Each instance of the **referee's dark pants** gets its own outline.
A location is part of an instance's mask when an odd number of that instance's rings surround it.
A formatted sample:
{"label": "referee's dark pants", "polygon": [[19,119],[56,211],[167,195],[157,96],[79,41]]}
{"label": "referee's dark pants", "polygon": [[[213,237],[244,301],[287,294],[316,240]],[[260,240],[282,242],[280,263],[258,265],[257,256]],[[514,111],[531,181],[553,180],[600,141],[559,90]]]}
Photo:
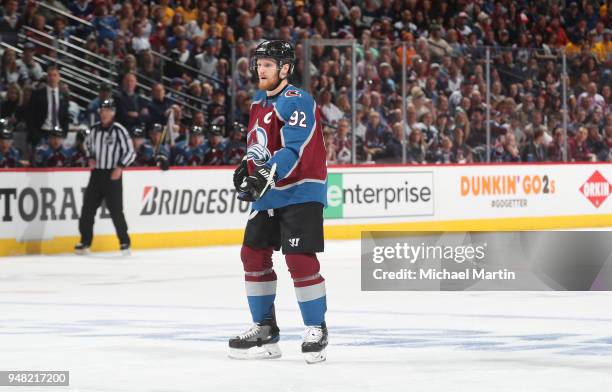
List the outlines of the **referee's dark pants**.
{"label": "referee's dark pants", "polygon": [[117,180],[111,180],[111,176],[112,170],[94,169],[91,173],[90,178],[84,196],[84,200],[79,223],[79,229],[81,236],[81,243],[86,246],[91,246],[93,235],[93,230],[95,215],[103,200],[105,200],[111,216],[120,244],[130,244],[130,239],[127,231],[128,229],[123,211],[122,184],[122,177]]}

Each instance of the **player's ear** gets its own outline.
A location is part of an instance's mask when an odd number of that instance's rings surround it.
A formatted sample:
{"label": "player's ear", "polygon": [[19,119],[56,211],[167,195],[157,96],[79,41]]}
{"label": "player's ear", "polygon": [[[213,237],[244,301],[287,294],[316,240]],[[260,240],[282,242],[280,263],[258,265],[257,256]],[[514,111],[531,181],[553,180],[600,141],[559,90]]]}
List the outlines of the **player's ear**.
{"label": "player's ear", "polygon": [[283,64],[283,65],[279,74],[280,79],[287,79],[290,65],[288,64]]}

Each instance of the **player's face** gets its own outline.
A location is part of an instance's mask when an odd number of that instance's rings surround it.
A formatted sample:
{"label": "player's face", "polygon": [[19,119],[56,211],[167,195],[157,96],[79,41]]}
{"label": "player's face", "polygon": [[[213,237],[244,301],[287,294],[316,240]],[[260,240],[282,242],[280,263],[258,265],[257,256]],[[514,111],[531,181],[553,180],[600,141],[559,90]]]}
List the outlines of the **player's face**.
{"label": "player's face", "polygon": [[139,149],[143,144],[144,142],[144,138],[142,137],[136,137],[132,138],[132,139],[134,147],[135,150]]}
{"label": "player's face", "polygon": [[0,151],[5,154],[9,149],[11,147],[12,141],[13,140],[7,139],[0,139]]}
{"label": "player's face", "polygon": [[194,134],[190,136],[190,143],[192,147],[197,147],[203,144],[203,135]]}
{"label": "player's face", "polygon": [[161,138],[161,133],[159,132],[151,132],[150,135],[151,140],[153,144],[153,145],[157,145],[159,142]]}
{"label": "player's face", "polygon": [[216,135],[210,137],[210,143],[212,146],[216,146],[220,144],[222,139],[222,136]]}
{"label": "player's face", "polygon": [[263,90],[269,90],[278,84],[278,75],[277,64],[275,60],[269,59],[257,59],[257,72],[259,80],[258,87]]}
{"label": "player's face", "polygon": [[49,139],[49,145],[55,150],[59,148],[62,145],[63,139],[59,137],[55,136],[51,136]]}

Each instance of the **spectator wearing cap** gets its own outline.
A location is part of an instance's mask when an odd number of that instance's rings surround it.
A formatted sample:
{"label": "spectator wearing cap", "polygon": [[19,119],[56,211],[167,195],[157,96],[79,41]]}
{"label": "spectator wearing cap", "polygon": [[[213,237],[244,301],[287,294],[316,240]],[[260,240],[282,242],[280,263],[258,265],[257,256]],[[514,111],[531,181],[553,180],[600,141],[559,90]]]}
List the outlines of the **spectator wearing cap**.
{"label": "spectator wearing cap", "polygon": [[0,168],[14,168],[22,166],[21,155],[20,151],[13,146],[13,130],[12,126],[7,119],[0,119]]}
{"label": "spectator wearing cap", "polygon": [[66,136],[70,120],[68,110],[68,97],[60,91],[60,83],[61,79],[59,69],[54,66],[47,67],[47,81],[46,85],[32,92],[31,98],[28,107],[28,114],[25,119],[28,129],[27,141],[34,147],[38,144],[43,136],[50,131],[59,127]]}
{"label": "spectator wearing cap", "polygon": [[48,132],[47,141],[38,146],[35,152],[32,164],[35,167],[66,167],[70,166],[70,161],[73,154],[72,149],[68,149],[63,144],[64,140],[62,128],[57,127],[56,128]]}
{"label": "spectator wearing cap", "polygon": [[218,59],[215,55],[216,47],[215,40],[212,38],[208,38],[204,43],[204,52],[196,55],[194,60],[197,68],[200,72],[206,76],[210,77],[214,74],[217,65]]}
{"label": "spectator wearing cap", "polygon": [[467,13],[463,11],[461,11],[458,15],[456,19],[456,27],[455,27],[459,33],[460,33],[464,40],[472,33],[472,29],[468,26],[469,17]]}
{"label": "spectator wearing cap", "polygon": [[173,159],[174,165],[181,166],[199,166],[203,164],[206,150],[206,147],[204,143],[204,131],[202,127],[196,126],[192,126],[189,132],[188,142],[176,147],[174,153]]}
{"label": "spectator wearing cap", "polygon": [[40,64],[34,60],[35,49],[35,45],[30,42],[26,42],[22,54],[22,58],[17,61],[17,65],[19,69],[20,79],[21,83],[26,83],[38,81],[42,79],[45,75],[43,70]]}

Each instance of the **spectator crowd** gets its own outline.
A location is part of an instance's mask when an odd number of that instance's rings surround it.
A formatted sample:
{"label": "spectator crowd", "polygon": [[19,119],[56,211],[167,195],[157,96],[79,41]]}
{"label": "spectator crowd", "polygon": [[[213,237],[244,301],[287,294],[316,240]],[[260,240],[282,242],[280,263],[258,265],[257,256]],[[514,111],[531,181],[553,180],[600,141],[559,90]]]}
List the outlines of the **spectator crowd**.
{"label": "spectator crowd", "polygon": [[[401,0],[273,1],[269,0],[197,1],[188,0],[130,1],[103,0],[43,1],[4,0],[0,13],[0,33],[4,38],[20,32],[21,51],[3,45],[0,68],[0,118],[4,119],[0,136],[0,167],[20,164],[35,166],[85,166],[84,129],[95,121],[99,102],[113,95],[117,104],[116,119],[128,129],[142,154],[135,164],[155,165],[155,154],[163,154],[173,165],[233,164],[246,145],[244,131],[256,82],[249,68],[248,54],[264,39],[285,39],[295,45],[297,58],[293,83],[312,92],[322,113],[328,163],[373,162],[400,162],[405,154],[409,163],[523,162],[554,161],[612,161],[612,0],[553,1],[497,0]],[[116,72],[108,83],[99,85],[96,97],[86,104],[78,104],[69,84],[63,81],[61,65],[42,67],[34,58],[45,56],[69,62],[62,45],[72,37],[80,39],[89,53],[90,73],[107,77],[95,64],[116,64]],[[351,46],[315,44],[318,39],[357,39],[355,68]],[[356,125],[351,124],[353,81],[356,86]],[[490,91],[487,95],[487,49],[490,56]],[[562,53],[566,53],[567,79],[563,80]],[[309,58],[303,57],[306,38],[310,43]],[[67,13],[84,20],[88,25],[67,17]],[[56,152],[63,149],[66,158],[60,159]],[[24,134],[21,143],[10,141]],[[562,106],[566,92],[567,110]]]}

